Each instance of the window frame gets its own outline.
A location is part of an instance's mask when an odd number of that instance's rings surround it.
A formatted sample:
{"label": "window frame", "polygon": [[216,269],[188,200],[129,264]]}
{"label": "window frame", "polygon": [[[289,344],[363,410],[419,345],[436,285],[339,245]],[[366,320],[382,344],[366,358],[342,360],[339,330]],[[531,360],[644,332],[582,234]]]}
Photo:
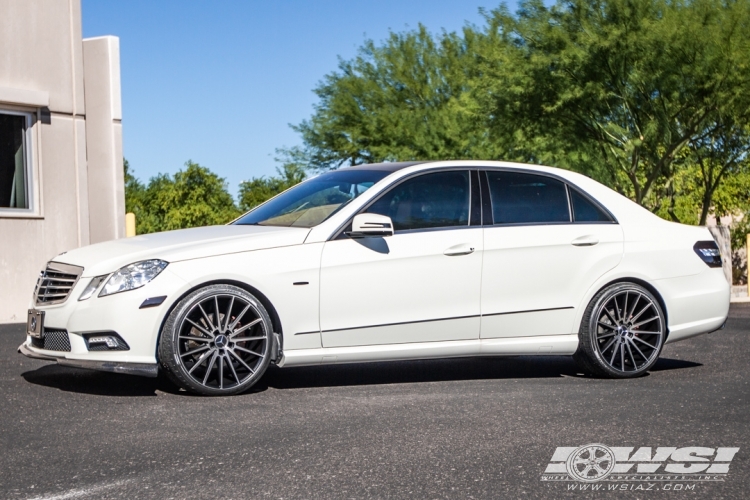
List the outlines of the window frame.
{"label": "window frame", "polygon": [[451,230],[459,230],[483,227],[480,225],[471,225],[472,219],[472,209],[474,197],[481,194],[481,175],[480,178],[480,193],[474,193],[472,187],[472,171],[480,171],[480,167],[468,166],[460,167],[446,167],[421,170],[405,176],[396,180],[384,187],[382,191],[353,214],[332,234],[328,241],[343,239],[351,239],[346,233],[347,229],[350,228],[354,217],[366,212],[369,208],[392,190],[396,188],[401,184],[417,177],[436,173],[451,172],[459,172],[468,171],[469,175],[468,183],[469,185],[469,211],[467,225],[402,230],[394,231],[394,235]]}
{"label": "window frame", "polygon": [[[485,219],[482,224],[486,227],[511,227],[530,226],[602,224],[620,224],[609,210],[583,190],[566,179],[550,173],[533,170],[506,168],[484,168],[480,170],[480,182],[482,185],[482,193],[486,193],[486,200],[483,200]],[[503,223],[494,223],[494,209],[489,184],[488,173],[492,171],[495,172],[505,172],[532,175],[546,177],[562,183],[565,187],[569,218],[568,221]],[[571,190],[575,190],[579,194],[595,206],[602,210],[610,219],[609,221],[575,221],[571,192]]]}
{"label": "window frame", "polygon": [[25,218],[39,216],[39,207],[37,202],[38,192],[38,182],[35,174],[34,161],[34,131],[37,120],[37,113],[33,111],[21,109],[5,105],[0,105],[0,114],[16,116],[21,116],[25,118],[24,128],[22,136],[23,145],[25,184],[27,204],[27,208],[0,207],[0,218]]}

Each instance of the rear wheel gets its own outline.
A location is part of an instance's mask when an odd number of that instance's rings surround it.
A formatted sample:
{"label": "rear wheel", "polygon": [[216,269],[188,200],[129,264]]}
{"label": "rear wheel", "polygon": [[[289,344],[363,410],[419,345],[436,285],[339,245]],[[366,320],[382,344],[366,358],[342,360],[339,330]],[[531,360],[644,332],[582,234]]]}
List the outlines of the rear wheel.
{"label": "rear wheel", "polygon": [[666,324],[665,315],[657,299],[646,288],[634,283],[617,283],[606,288],[597,294],[590,303],[584,315],[579,333],[579,347],[573,358],[586,370],[595,375],[613,378],[630,378],[645,374],[657,361],[666,336]]}
{"label": "rear wheel", "polygon": [[254,385],[267,369],[272,354],[272,324],[266,309],[253,295],[242,289],[231,285],[210,285],[191,293],[178,304],[165,322],[159,344],[160,361],[168,376],[179,386],[189,391],[205,395],[225,395],[241,393]]}

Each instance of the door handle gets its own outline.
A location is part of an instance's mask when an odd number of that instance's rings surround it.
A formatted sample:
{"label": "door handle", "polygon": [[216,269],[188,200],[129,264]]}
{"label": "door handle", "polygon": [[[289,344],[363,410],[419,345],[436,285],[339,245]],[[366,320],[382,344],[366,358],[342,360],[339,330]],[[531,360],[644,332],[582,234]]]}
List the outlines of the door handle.
{"label": "door handle", "polygon": [[585,235],[587,236],[582,236],[573,240],[571,244],[575,246],[593,246],[598,244],[599,240],[595,236],[589,235]]}
{"label": "door handle", "polygon": [[450,247],[444,251],[444,255],[449,256],[456,256],[467,255],[472,253],[476,250],[472,245],[464,243],[465,244],[460,244]]}

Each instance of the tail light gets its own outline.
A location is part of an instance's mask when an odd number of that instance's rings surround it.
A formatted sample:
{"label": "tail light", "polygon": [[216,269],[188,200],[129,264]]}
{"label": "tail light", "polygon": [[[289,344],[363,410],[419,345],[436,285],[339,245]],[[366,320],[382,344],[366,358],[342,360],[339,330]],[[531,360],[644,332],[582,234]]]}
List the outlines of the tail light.
{"label": "tail light", "polygon": [[721,253],[715,241],[700,241],[695,243],[693,248],[695,252],[709,267],[718,268],[722,267]]}

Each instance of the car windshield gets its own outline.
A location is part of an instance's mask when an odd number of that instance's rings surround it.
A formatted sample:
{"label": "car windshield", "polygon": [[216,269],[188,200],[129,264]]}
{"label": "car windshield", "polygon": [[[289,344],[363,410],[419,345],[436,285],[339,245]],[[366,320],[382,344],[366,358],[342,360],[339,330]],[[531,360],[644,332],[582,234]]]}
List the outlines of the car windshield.
{"label": "car windshield", "polygon": [[254,209],[233,223],[235,224],[298,227],[311,227],[318,225],[390,173],[386,171],[342,169],[317,176],[292,188]]}

